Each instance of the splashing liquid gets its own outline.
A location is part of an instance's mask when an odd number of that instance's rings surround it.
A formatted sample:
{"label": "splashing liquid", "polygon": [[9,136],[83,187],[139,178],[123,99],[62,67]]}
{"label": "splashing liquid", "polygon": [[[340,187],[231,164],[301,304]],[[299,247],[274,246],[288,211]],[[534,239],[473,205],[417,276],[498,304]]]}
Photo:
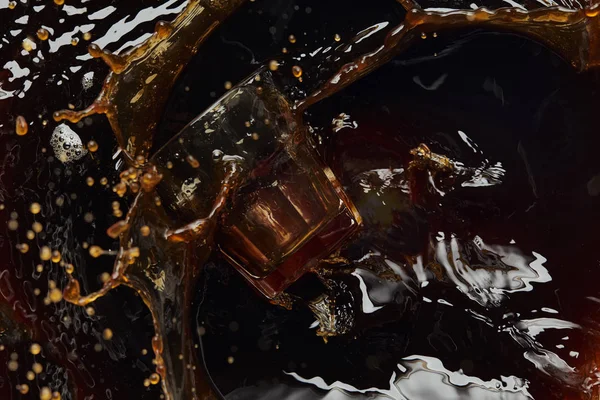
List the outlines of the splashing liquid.
{"label": "splashing liquid", "polygon": [[[125,181],[136,197],[124,223],[112,229],[111,234],[120,237],[121,246],[112,275],[99,292],[81,296],[78,281],[71,277],[64,294],[66,300],[84,307],[117,286],[124,284],[138,291],[151,311],[154,319],[156,333],[153,344],[158,372],[161,376],[165,396],[169,399],[218,398],[202,368],[194,357],[189,310],[201,266],[212,249],[212,229],[200,227],[194,237],[173,241],[166,240],[173,228],[153,189],[160,179],[147,160],[158,121],[175,80],[203,41],[218,24],[240,4],[241,0],[233,2],[215,1],[191,1],[182,13],[171,23],[159,23],[150,39],[119,57],[92,45],[90,55],[103,59],[112,68],[96,101],[83,111],[58,111],[53,115],[56,121],[66,120],[75,123],[92,114],[102,113],[107,115],[120,147],[126,152],[131,167],[140,170],[136,175],[147,177],[140,191],[134,178]],[[484,9],[443,12],[423,10],[415,4],[405,1],[406,17],[401,25],[394,27],[379,26],[363,32],[338,50],[339,58],[331,62],[321,75],[311,79],[308,97],[292,90],[288,95],[296,101],[295,110],[298,119],[308,107],[330,96],[376,69],[427,35],[463,27],[494,29],[521,34],[541,42],[553,49],[580,71],[597,66],[598,10],[596,5],[580,10],[553,8],[525,11],[513,7],[491,11]],[[222,208],[237,183],[233,174],[231,184],[224,183],[225,190],[216,201]],[[299,65],[293,65],[293,78],[308,80],[307,75]],[[290,68],[277,68],[277,74],[289,73]]]}

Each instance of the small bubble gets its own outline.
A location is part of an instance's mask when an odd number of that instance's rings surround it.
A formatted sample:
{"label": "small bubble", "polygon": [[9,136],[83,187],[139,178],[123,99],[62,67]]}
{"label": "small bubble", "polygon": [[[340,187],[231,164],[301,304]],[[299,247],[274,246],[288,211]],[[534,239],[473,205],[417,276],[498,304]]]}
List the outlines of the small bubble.
{"label": "small bubble", "polygon": [[229,364],[233,364],[235,360],[233,356],[229,356],[227,359],[227,361]]}
{"label": "small bubble", "polygon": [[64,4],[64,0],[54,0],[54,2],[56,5],[60,5],[59,6]]}
{"label": "small bubble", "polygon": [[91,316],[95,315],[95,309],[92,307],[87,307],[85,310],[88,315]]}
{"label": "small bubble", "polygon": [[424,39],[426,39],[427,38],[427,34],[424,32],[421,33],[421,38]]}
{"label": "small bubble", "polygon": [[292,34],[293,35],[289,35],[288,39],[291,44],[296,43],[296,37]]}
{"label": "small bubble", "polygon": [[102,177],[100,180],[100,184],[104,186],[107,185],[108,181],[106,177]]}
{"label": "small bubble", "polygon": [[339,34],[335,34],[334,36],[334,40],[337,42],[338,42],[342,39],[341,38]]}
{"label": "small bubble", "polygon": [[279,67],[279,62],[275,60],[271,60],[269,63],[269,69],[272,71],[276,71]]}
{"label": "small bubble", "polygon": [[35,233],[31,230],[29,230],[26,232],[26,236],[28,240],[33,240],[35,237]]}
{"label": "small bubble", "polygon": [[35,375],[33,371],[28,371],[26,374],[26,379],[30,381],[34,380],[35,379]]}
{"label": "small bubble", "polygon": [[83,39],[87,41],[91,40],[91,38],[92,36],[90,32],[85,32],[83,35]]}
{"label": "small bubble", "polygon": [[70,42],[72,46],[76,46],[79,42],[79,38],[75,37],[73,37]]}
{"label": "small bubble", "polygon": [[94,346],[94,350],[97,352],[101,352],[103,348],[101,344],[97,343]]}
{"label": "small bubble", "polygon": [[29,249],[29,245],[26,243],[20,243],[22,244],[17,244],[16,246],[19,251],[24,254],[28,252]]}
{"label": "small bubble", "polygon": [[17,386],[18,389],[21,394],[27,394],[29,391],[29,386],[26,384],[22,384]]}
{"label": "small bubble", "polygon": [[11,9],[11,10],[15,8],[17,4],[17,2],[13,0],[14,1],[10,1],[8,4],[9,9]]}
{"label": "small bubble", "polygon": [[143,355],[147,355],[148,353],[147,349],[142,349],[141,354]]}
{"label": "small bubble", "polygon": [[94,179],[91,177],[87,177],[86,180],[86,184],[91,187],[92,186],[94,185]]}
{"label": "small bubble", "polygon": [[150,380],[148,379],[144,379],[143,384],[145,387],[149,387],[150,385]]}
{"label": "small bubble", "polygon": [[232,87],[232,83],[230,81],[226,81],[224,84],[224,88],[227,90],[230,90]]}
{"label": "small bubble", "polygon": [[150,235],[150,228],[146,225],[145,225],[140,228],[140,232],[142,236],[146,237]]}

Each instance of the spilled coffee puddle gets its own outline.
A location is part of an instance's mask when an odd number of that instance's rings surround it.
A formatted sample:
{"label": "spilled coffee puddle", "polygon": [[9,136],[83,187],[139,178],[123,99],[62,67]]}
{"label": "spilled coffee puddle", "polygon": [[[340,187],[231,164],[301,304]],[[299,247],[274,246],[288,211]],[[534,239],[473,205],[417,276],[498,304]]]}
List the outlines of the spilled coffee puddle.
{"label": "spilled coffee puddle", "polygon": [[[116,257],[113,271],[105,276],[99,292],[81,290],[78,261],[41,238],[39,260],[63,267],[53,271],[58,281],[66,282],[62,291],[49,279],[47,303],[67,302],[88,307],[122,284],[135,290],[150,310],[155,330],[152,340],[156,373],[149,373],[147,386],[161,382],[165,399],[220,398],[198,356],[193,308],[204,264],[219,250],[257,291],[273,303],[288,308],[307,305],[315,315],[319,335],[325,338],[347,334],[362,324],[362,315],[381,312],[396,299],[399,290],[430,304],[434,300],[420,293],[432,281],[446,282],[477,305],[465,310],[472,318],[504,332],[523,349],[523,357],[539,371],[576,392],[591,393],[596,384],[593,356],[577,369],[538,342],[537,336],[547,330],[580,330],[582,326],[559,318],[488,317],[481,309],[500,308],[511,293],[532,291],[535,285],[552,281],[542,254],[512,246],[485,243],[478,235],[465,240],[443,230],[415,245],[409,243],[412,232],[437,209],[440,199],[460,188],[485,188],[503,185],[507,168],[499,161],[480,156],[476,163],[467,163],[420,143],[387,148],[399,158],[396,166],[355,170],[347,157],[338,169],[323,163],[315,149],[313,130],[304,120],[305,112],[419,44],[452,29],[486,29],[523,35],[549,47],[580,72],[597,67],[597,6],[576,9],[553,7],[525,10],[521,7],[470,10],[424,9],[410,2],[401,3],[407,13],[399,25],[382,22],[363,29],[348,41],[335,36],[332,45],[314,50],[309,58],[284,55],[274,59],[234,86],[212,107],[193,121],[155,154],[149,153],[162,113],[180,74],[212,32],[243,3],[191,1],[178,9],[174,22],[159,22],[151,35],[118,56],[91,44],[89,54],[106,62],[111,69],[96,100],[81,111],[65,110],[53,112],[55,122],[76,124],[95,114],[106,114],[119,148],[119,179],[111,186],[116,195],[129,201],[128,212],[106,232],[120,243],[119,250],[105,250],[97,244],[85,246],[92,257]],[[478,396],[481,391],[530,399],[528,380],[514,376],[483,380],[446,367],[434,357],[412,355],[403,357],[389,378],[389,388],[369,387],[286,372],[298,381],[325,390],[339,390],[348,394],[378,393],[385,398],[427,398],[444,389],[425,390],[415,381],[441,376],[465,396]],[[69,125],[59,125],[51,145],[60,162],[72,163],[97,151],[97,143],[88,142],[86,147]],[[74,389],[55,383],[40,388],[40,398],[76,396],[86,396],[86,389],[77,382]],[[337,136],[360,127],[350,115],[341,115],[332,123]],[[13,116],[16,135],[31,138],[26,118]],[[16,77],[29,75],[25,68],[10,61],[5,67]],[[349,249],[364,239],[372,240],[372,248],[359,244],[362,254],[353,258]],[[87,369],[74,351],[66,357],[72,368]],[[463,132],[456,137],[476,153],[478,145]],[[13,300],[12,281],[7,278],[2,294],[9,303]],[[32,331],[26,319],[20,328],[6,324],[12,333]],[[20,230],[16,212],[7,223],[11,232]],[[33,226],[24,236],[31,241],[44,229]],[[35,43],[27,37],[22,46],[25,52],[35,52]],[[6,312],[7,320],[19,325],[14,306]],[[19,369],[16,357],[6,364],[12,373]],[[17,249],[24,254],[29,250],[28,242],[19,242]],[[49,40],[50,47],[62,46],[63,37]],[[5,98],[19,97],[16,91],[2,89]],[[29,213],[38,215],[43,207],[34,202]],[[445,307],[456,306],[440,296],[436,301]],[[390,243],[408,239],[406,246],[388,247]],[[318,278],[299,288],[295,287],[309,276]],[[29,392],[29,384],[18,383],[20,393]],[[112,340],[111,330],[102,331],[103,339]],[[122,217],[118,201],[112,214]],[[71,6],[66,13],[86,13]],[[112,12],[108,6],[96,16]],[[37,31],[41,42],[47,34]]]}

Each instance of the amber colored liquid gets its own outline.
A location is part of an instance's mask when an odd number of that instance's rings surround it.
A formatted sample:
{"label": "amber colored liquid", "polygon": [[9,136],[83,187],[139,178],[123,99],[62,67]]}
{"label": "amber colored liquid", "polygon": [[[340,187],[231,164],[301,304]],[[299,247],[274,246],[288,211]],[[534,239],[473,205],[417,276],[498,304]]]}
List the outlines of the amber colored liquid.
{"label": "amber colored liquid", "polygon": [[221,245],[221,251],[226,257],[259,292],[269,298],[274,298],[320,260],[335,251],[347,237],[356,232],[361,223],[361,218],[354,206],[343,192],[333,173],[318,161],[306,141],[295,145],[292,155],[288,150],[280,150],[270,161],[269,174],[257,177],[238,194],[233,211],[227,217],[218,241]]}

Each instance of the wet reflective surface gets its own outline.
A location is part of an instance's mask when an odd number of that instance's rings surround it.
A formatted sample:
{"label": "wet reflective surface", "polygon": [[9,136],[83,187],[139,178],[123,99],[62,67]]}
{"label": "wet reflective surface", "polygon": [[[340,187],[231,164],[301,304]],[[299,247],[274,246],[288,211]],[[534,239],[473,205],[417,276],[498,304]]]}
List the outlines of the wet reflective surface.
{"label": "wet reflective surface", "polygon": [[[545,4],[526,4],[536,25],[520,25],[491,17],[518,11],[458,13],[454,29],[445,32],[438,17],[449,10],[432,10],[430,18],[401,51],[377,53],[378,43],[394,37],[407,12],[392,0],[380,5],[251,1],[227,18],[219,11],[212,15],[220,22],[190,62],[177,58],[182,74],[158,74],[157,89],[175,82],[173,90],[148,98],[123,84],[113,103],[133,116],[121,114],[87,116],[78,122],[53,121],[53,113],[61,109],[85,109],[97,97],[108,69],[86,53],[85,44],[93,42],[116,53],[149,37],[157,19],[170,19],[185,9],[181,1],[130,4],[32,4],[0,2],[0,18],[10,22],[2,32],[0,94],[2,157],[2,269],[0,273],[0,395],[10,398],[77,398],[149,398],[310,399],[383,398],[402,399],[591,398],[595,397],[598,308],[596,235],[599,185],[596,151],[597,74],[594,65],[595,11],[544,10]],[[331,312],[338,335],[324,339],[315,333],[328,319],[301,302],[270,304],[251,287],[212,246],[183,247],[164,239],[180,225],[151,191],[158,181],[142,156],[152,154],[225,93],[270,60],[277,60],[281,88],[296,105],[295,118],[307,127],[308,137],[362,217],[362,229],[313,269],[334,300],[321,309]],[[78,279],[82,296],[106,288],[99,299],[79,307],[73,279]],[[142,63],[144,85],[152,86],[152,62]],[[307,288],[291,286],[290,293],[303,299]],[[156,35],[171,39],[173,31],[157,26]],[[343,67],[358,59],[359,73]],[[135,86],[134,80],[114,72],[124,83]],[[201,35],[193,32],[182,36],[196,42]],[[585,5],[561,4],[575,10]],[[326,59],[330,50],[340,58]]]}

